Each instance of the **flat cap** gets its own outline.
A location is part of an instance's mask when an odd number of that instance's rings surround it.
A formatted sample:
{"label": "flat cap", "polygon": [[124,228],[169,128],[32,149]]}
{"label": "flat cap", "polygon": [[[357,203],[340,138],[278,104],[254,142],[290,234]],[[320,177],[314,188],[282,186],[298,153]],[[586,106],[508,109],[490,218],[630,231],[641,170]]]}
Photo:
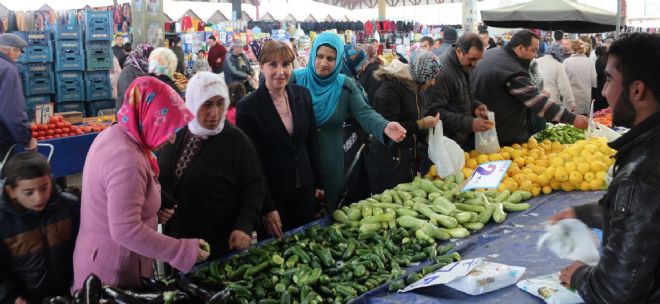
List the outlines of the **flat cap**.
{"label": "flat cap", "polygon": [[0,34],[0,45],[11,47],[19,48],[21,49],[26,48],[27,44],[22,38],[15,34],[11,33],[3,33],[5,34]]}

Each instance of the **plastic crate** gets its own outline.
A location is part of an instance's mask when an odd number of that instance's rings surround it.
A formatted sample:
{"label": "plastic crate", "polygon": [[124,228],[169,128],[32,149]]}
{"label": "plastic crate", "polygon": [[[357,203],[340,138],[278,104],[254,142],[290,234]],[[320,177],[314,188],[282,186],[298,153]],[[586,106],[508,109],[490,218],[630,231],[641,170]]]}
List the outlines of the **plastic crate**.
{"label": "plastic crate", "polygon": [[52,72],[52,64],[50,63],[28,63],[24,64],[17,64],[17,66],[22,77],[26,77],[27,72],[28,73],[41,73]]}
{"label": "plastic crate", "polygon": [[69,102],[57,103],[55,106],[55,110],[57,113],[64,112],[68,112],[75,111],[80,112],[84,115],[85,115],[85,111],[84,102],[81,102],[75,101],[73,102]]}
{"label": "plastic crate", "polygon": [[53,62],[53,48],[52,44],[49,39],[45,44],[33,45],[29,45],[25,48],[24,53],[17,60],[17,62],[22,63]]}
{"label": "plastic crate", "polygon": [[114,109],[115,107],[115,101],[113,100],[99,100],[97,101],[92,101],[85,103],[86,112],[86,116],[89,117],[94,117],[98,116],[100,110]]}
{"label": "plastic crate", "polygon": [[103,100],[112,99],[112,87],[108,70],[104,71],[99,71],[85,72],[84,78],[85,80],[85,92],[86,100],[89,101]]}
{"label": "plastic crate", "polygon": [[59,23],[55,25],[55,41],[64,40],[82,40],[82,32],[81,27],[77,24],[59,24]]}
{"label": "plastic crate", "polygon": [[25,109],[28,115],[29,120],[34,120],[35,114],[35,109],[37,105],[47,104],[51,102],[51,96],[49,95],[39,95],[35,96],[25,97]]}
{"label": "plastic crate", "polygon": [[54,83],[54,77],[53,72],[24,72],[22,79],[24,90],[24,96],[30,96],[48,94],[55,94]]}
{"label": "plastic crate", "polygon": [[56,47],[55,60],[55,67],[56,71],[81,71],[85,70],[85,62],[83,54],[83,46],[81,40],[60,40],[55,43]]}
{"label": "plastic crate", "polygon": [[113,66],[113,56],[111,47],[109,41],[89,41],[85,43],[85,56],[86,70],[89,71],[110,70]]}
{"label": "plastic crate", "polygon": [[65,71],[63,72],[58,72],[56,76],[56,102],[59,103],[71,101],[85,101],[85,96],[83,76],[82,72],[72,71]]}
{"label": "plastic crate", "polygon": [[97,11],[85,10],[85,41],[111,41],[113,38],[113,26],[112,11]]}
{"label": "plastic crate", "polygon": [[51,41],[51,32],[47,31],[24,31],[20,32],[13,32],[24,40],[28,45],[28,46],[33,45],[40,45],[44,46]]}

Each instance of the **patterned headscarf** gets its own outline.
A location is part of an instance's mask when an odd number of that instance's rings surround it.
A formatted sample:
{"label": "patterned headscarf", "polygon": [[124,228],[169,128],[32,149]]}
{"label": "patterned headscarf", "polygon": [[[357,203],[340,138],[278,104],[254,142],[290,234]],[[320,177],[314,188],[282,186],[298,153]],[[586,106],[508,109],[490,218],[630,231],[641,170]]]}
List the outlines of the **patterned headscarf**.
{"label": "patterned headscarf", "polygon": [[347,70],[350,71],[350,76],[354,76],[358,74],[356,73],[361,70],[363,66],[368,63],[367,56],[366,52],[358,46],[352,44],[348,44],[344,46],[345,61],[344,65]]}
{"label": "patterned headscarf", "polygon": [[194,118],[193,114],[186,108],[182,99],[172,88],[154,77],[143,76],[135,79],[125,93],[124,102],[117,115],[118,123],[125,128],[130,137],[142,147],[155,174],[159,175],[159,167],[153,151],[167,141],[176,131],[184,126]]}
{"label": "patterned headscarf", "polygon": [[[189,80],[186,92],[186,98],[185,103],[187,108],[196,116],[200,107],[208,100],[216,96],[221,96],[224,100],[225,115],[229,105],[230,100],[227,86],[223,78],[216,74],[209,72],[198,72]],[[198,136],[205,137],[212,136],[220,133],[223,129],[225,121],[225,116],[223,115],[220,122],[216,128],[211,130],[207,129],[200,125],[199,121],[196,118],[188,123],[188,128],[191,133]]]}
{"label": "patterned headscarf", "polygon": [[174,79],[173,75],[176,69],[178,63],[178,59],[173,51],[167,48],[162,47],[154,49],[149,56],[149,68],[148,72],[157,75],[155,76],[164,75],[172,79]]}
{"label": "patterned headscarf", "polygon": [[154,49],[151,45],[144,43],[146,44],[138,44],[129,54],[125,62],[125,66],[129,65],[133,66],[145,74],[147,74],[149,69],[149,57],[151,53]]}
{"label": "patterned headscarf", "polygon": [[435,77],[441,69],[442,67],[438,59],[432,52],[420,49],[412,52],[410,56],[410,60],[409,67],[411,74],[413,78],[417,84],[423,84]]}
{"label": "patterned headscarf", "polygon": [[560,62],[564,62],[562,61],[571,55],[569,53],[567,57],[567,55],[561,43],[556,42],[552,44],[546,49],[546,54],[548,54],[552,56],[557,60]]}

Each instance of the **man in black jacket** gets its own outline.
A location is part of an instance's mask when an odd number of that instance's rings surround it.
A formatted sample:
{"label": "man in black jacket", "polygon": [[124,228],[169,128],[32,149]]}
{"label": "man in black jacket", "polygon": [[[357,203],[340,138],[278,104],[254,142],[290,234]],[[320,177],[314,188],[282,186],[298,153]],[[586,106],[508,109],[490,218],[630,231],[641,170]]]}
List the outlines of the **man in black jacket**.
{"label": "man in black jacket", "polygon": [[656,68],[660,65],[660,36],[656,34],[636,33],[611,44],[606,70],[607,79],[603,91],[613,112],[613,125],[632,127],[628,132],[608,145],[617,151],[613,179],[604,197],[597,203],[567,209],[554,216],[551,222],[567,218],[578,218],[588,225],[603,228],[602,253],[599,264],[590,267],[580,261],[576,261],[561,271],[560,280],[576,290],[586,303],[660,303],[660,209],[658,202],[660,195],[660,76]]}
{"label": "man in black jacket", "polygon": [[484,48],[478,36],[472,33],[468,33],[458,39],[456,46],[438,57],[444,68],[436,78],[435,85],[424,94],[425,104],[425,114],[434,116],[438,112],[443,121],[444,134],[454,140],[466,150],[471,150],[474,146],[474,141],[470,142],[466,141],[470,133],[488,130],[492,125],[488,124],[487,115],[488,111],[487,106],[473,99],[469,89],[469,73],[483,56]]}

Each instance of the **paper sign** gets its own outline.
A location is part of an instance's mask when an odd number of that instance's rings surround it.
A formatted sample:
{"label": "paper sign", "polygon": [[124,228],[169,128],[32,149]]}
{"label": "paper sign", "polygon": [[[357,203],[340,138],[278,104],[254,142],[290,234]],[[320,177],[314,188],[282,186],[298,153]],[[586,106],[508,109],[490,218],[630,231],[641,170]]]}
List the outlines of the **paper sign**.
{"label": "paper sign", "polygon": [[44,124],[48,123],[50,119],[54,112],[52,103],[47,103],[49,104],[36,105],[35,108],[35,119],[37,124]]}
{"label": "paper sign", "polygon": [[470,259],[464,260],[447,265],[401,290],[400,292],[407,292],[416,289],[436,285],[446,284],[458,278],[465,276],[477,266],[482,263],[481,257],[476,259]]}
{"label": "paper sign", "polygon": [[511,163],[510,159],[503,161],[495,161],[483,163],[476,168],[473,174],[466,184],[462,191],[467,191],[472,189],[485,188],[497,188],[501,182]]}

